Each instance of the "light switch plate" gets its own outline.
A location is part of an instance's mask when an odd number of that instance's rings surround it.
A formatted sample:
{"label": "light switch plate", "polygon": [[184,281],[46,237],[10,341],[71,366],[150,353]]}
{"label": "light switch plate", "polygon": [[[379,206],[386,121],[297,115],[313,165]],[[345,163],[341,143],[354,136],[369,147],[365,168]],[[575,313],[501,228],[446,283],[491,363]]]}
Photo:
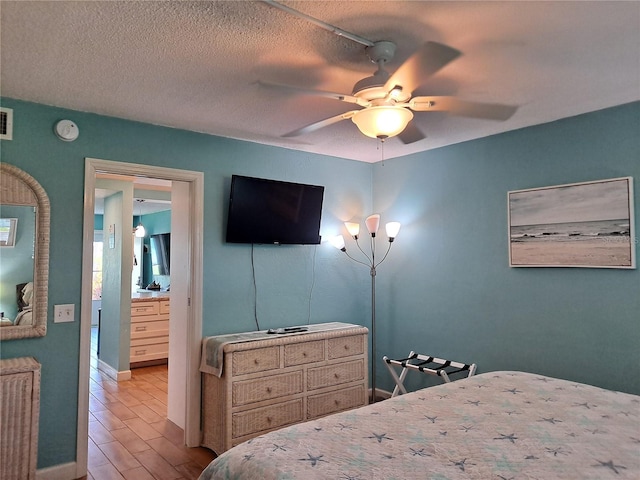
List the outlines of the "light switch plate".
{"label": "light switch plate", "polygon": [[59,305],[54,305],[54,323],[73,322],[74,320],[74,304],[63,304]]}

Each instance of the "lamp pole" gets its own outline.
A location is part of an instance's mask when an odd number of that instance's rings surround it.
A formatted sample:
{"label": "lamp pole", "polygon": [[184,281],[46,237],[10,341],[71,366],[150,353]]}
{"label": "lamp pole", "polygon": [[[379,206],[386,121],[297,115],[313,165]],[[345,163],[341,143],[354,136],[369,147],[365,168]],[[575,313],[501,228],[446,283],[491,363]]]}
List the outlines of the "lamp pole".
{"label": "lamp pole", "polygon": [[375,239],[379,224],[380,215],[375,214],[368,217],[365,221],[366,227],[370,234],[370,256],[361,247],[358,241],[360,225],[356,223],[345,222],[345,225],[350,234],[355,241],[358,248],[367,260],[367,262],[360,261],[347,253],[343,235],[332,238],[332,244],[355,262],[369,267],[371,279],[371,366],[372,376],[371,380],[372,392],[371,399],[372,403],[376,403],[376,310],[375,287],[376,267],[382,263],[386,258],[390,250],[391,245],[398,233],[400,228],[400,223],[396,222],[391,222],[386,224],[386,230],[389,244],[384,256],[378,263],[376,263],[375,254]]}
{"label": "lamp pole", "polygon": [[[372,403],[376,403],[376,333],[375,328],[376,312],[375,289],[375,285],[376,269],[375,264],[372,264],[370,271],[371,279],[371,322],[372,344],[371,350],[372,352],[372,377],[371,381],[372,389]],[[373,253],[372,258],[373,260]]]}

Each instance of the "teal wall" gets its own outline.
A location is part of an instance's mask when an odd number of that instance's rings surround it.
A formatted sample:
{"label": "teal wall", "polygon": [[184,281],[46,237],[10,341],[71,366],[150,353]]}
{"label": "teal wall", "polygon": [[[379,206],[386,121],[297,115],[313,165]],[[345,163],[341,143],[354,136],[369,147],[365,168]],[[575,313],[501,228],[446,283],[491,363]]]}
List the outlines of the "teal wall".
{"label": "teal wall", "polygon": [[[80,335],[79,317],[81,293],[82,242],[85,157],[191,170],[204,172],[204,262],[203,335],[255,330],[250,246],[224,244],[224,232],[231,175],[237,174],[325,185],[322,232],[324,238],[337,234],[342,222],[370,212],[371,206],[371,165],[332,157],[303,153],[175,129],[167,128],[3,98],[1,106],[15,109],[13,140],[1,142],[1,161],[18,166],[36,179],[48,194],[51,205],[51,226],[48,328],[46,337],[1,342],[0,357],[35,356],[42,365],[41,401],[38,469],[74,461],[76,450],[78,371]],[[260,328],[264,329],[311,322],[342,321],[366,324],[368,320],[367,287],[332,246],[323,244],[318,246],[256,246],[254,254]],[[78,125],[81,137],[73,142],[62,142],[52,133],[55,122],[68,117]],[[54,324],[52,318],[54,304],[76,304],[76,322]]]}
{"label": "teal wall", "polygon": [[17,218],[17,223],[15,241],[15,247],[0,247],[0,267],[2,282],[0,286],[0,311],[4,313],[4,317],[15,320],[18,312],[16,285],[33,281],[34,261],[35,215],[34,207],[9,205],[0,205],[0,218]]}
{"label": "teal wall", "polygon": [[[507,191],[628,176],[635,177],[635,221],[638,229],[640,165],[640,102],[418,154],[374,165],[375,207],[389,217],[404,223],[388,260],[378,269],[378,350],[396,359],[412,350],[451,359],[477,363],[480,371],[507,369],[523,370],[585,382],[608,388],[640,394],[640,270],[555,268],[509,268],[508,261]],[[416,386],[432,378],[410,375],[409,383]],[[383,385],[391,386],[386,367],[378,375]]]}
{"label": "teal wall", "polygon": [[[12,100],[3,98],[2,105],[14,109],[14,141],[2,142],[2,160],[20,167],[39,181],[50,197],[52,211],[48,333],[43,338],[2,342],[1,358],[34,355],[43,364],[38,468],[74,461],[77,410],[79,322],[53,324],[51,318],[54,304],[73,303],[80,312],[84,157],[202,171],[205,179],[203,336],[255,329],[251,246],[224,244],[224,231],[231,174],[238,174],[325,185],[322,232],[324,240],[341,231],[341,221],[358,220],[377,209],[383,221],[398,220],[404,224],[387,260],[379,267],[377,279],[378,355],[402,356],[412,349],[479,364],[480,370],[519,369],[572,379],[640,394],[640,319],[639,270],[563,269],[509,269],[507,255],[506,195],[508,190],[625,176],[640,178],[640,103],[633,104],[388,161],[374,165],[233,140]],[[261,328],[340,320],[370,326],[370,285],[368,272],[325,243],[319,246],[256,246],[253,252],[257,291],[257,310]],[[73,143],[60,142],[52,132],[54,123],[68,117],[78,124],[81,137]],[[391,387],[386,369],[379,363],[378,386]],[[422,382],[424,377],[412,376],[410,382]]]}

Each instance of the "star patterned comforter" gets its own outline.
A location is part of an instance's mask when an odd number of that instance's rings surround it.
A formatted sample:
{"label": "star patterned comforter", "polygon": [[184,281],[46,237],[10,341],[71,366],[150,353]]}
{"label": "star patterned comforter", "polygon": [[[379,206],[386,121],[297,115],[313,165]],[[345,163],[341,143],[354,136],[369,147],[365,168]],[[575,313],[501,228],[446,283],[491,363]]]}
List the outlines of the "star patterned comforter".
{"label": "star patterned comforter", "polygon": [[250,440],[227,451],[213,461],[201,475],[200,480],[253,479],[302,479],[388,480],[397,479],[541,479],[640,479],[640,397],[568,381],[522,372],[491,372],[406,394],[364,407],[281,429]]}

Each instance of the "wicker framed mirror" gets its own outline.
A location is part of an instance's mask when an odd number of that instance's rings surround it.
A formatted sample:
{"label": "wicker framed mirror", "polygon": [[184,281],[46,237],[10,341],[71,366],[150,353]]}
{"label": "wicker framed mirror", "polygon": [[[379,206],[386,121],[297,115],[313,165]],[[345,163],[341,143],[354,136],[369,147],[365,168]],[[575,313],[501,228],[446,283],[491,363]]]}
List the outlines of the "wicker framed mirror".
{"label": "wicker framed mirror", "polygon": [[2,271],[0,275],[0,303],[2,311],[2,317],[0,329],[0,340],[6,340],[45,336],[47,327],[50,213],[50,204],[47,194],[38,182],[28,174],[15,166],[0,162],[0,217],[17,218],[17,231],[11,232],[16,238],[12,243],[1,247],[2,263]]}

